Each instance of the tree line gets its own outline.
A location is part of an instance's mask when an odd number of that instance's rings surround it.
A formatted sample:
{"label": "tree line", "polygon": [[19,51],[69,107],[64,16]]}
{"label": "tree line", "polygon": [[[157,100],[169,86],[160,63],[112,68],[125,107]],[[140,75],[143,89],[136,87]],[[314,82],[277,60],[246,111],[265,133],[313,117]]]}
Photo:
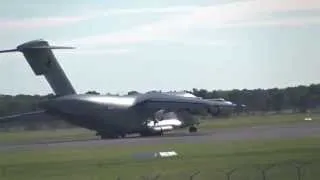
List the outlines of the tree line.
{"label": "tree line", "polygon": [[[276,111],[287,110],[289,109],[295,112],[305,112],[309,109],[315,108],[320,105],[320,84],[312,84],[308,86],[302,85],[294,87],[263,89],[250,89],[252,90],[244,89],[240,90],[236,89],[232,90],[214,90],[210,91],[205,89],[198,89],[186,90],[186,91],[204,99],[223,98],[238,105],[246,105],[247,111]],[[37,103],[41,100],[53,98],[54,94],[49,94],[45,96],[35,95],[25,95],[21,94],[16,96],[8,95],[0,95],[0,116],[9,115],[9,114],[39,110]],[[85,94],[101,94],[101,93],[94,91],[89,91]],[[140,92],[134,91],[129,91],[127,95],[135,94]],[[109,95],[111,93],[105,93]]]}
{"label": "tree line", "polygon": [[293,112],[297,112],[304,113],[311,109],[316,108],[320,105],[320,84],[312,84],[308,86],[299,85],[301,86],[282,88],[260,89],[247,90],[249,89],[238,90],[220,91],[208,91],[204,89],[194,89],[191,91],[194,95],[199,96],[205,98],[216,98],[221,97],[231,101],[236,104],[239,105],[243,104],[246,105],[248,111],[265,111],[263,112],[274,111],[279,112],[283,110],[292,110]]}

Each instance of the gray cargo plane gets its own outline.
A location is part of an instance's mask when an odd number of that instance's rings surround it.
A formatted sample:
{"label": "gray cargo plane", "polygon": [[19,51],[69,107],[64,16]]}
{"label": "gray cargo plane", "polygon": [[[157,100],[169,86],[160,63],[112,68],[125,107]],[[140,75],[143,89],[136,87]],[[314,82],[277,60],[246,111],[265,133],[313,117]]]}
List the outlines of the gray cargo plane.
{"label": "gray cargo plane", "polygon": [[[157,92],[153,92],[128,96],[92,95],[94,94],[77,94],[75,90],[62,69],[54,55],[51,49],[72,49],[72,47],[50,46],[47,41],[40,39],[23,43],[14,49],[0,51],[0,53],[13,52],[21,52],[32,69],[35,75],[44,75],[51,88],[55,92],[55,97],[50,99],[39,102],[39,106],[42,110],[38,111],[8,116],[4,117],[0,117],[0,122],[9,122],[17,120],[27,121],[29,119],[40,118],[46,116],[46,119],[56,118],[60,118],[70,123],[81,127],[96,131],[102,139],[123,137],[128,134],[134,133],[138,133],[142,136],[147,136],[162,135],[163,131],[162,126],[150,126],[150,122],[147,120],[160,110],[164,110],[172,112],[178,112],[185,111],[192,114],[200,110],[204,110],[213,116],[217,116],[220,112],[220,108],[230,106],[230,104],[222,102],[218,102],[190,97],[186,97],[170,94]],[[189,132],[195,132],[197,129],[194,124],[189,122]],[[164,127],[168,128],[168,124]]]}

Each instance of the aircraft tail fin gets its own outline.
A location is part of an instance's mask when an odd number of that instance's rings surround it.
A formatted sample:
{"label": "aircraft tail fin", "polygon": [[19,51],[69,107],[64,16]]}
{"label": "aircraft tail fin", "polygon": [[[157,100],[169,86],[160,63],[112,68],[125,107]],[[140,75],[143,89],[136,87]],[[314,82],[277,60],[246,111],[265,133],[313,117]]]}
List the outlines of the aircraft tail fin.
{"label": "aircraft tail fin", "polygon": [[41,39],[27,42],[20,45],[15,49],[4,50],[0,51],[0,53],[17,52],[21,52],[24,56],[28,63],[31,67],[36,76],[44,75],[49,84],[54,92],[57,96],[73,94],[76,94],[76,92],[68,78],[66,76],[64,72],[53,53],[51,49],[73,49],[73,47],[50,46],[48,42]]}

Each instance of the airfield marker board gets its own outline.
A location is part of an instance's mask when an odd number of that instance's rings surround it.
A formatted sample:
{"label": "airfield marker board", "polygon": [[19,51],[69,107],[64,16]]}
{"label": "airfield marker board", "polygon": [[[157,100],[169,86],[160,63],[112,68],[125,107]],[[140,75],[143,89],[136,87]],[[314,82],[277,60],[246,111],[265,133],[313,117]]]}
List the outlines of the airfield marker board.
{"label": "airfield marker board", "polygon": [[174,151],[160,151],[162,152],[144,153],[138,153],[133,155],[135,159],[142,160],[153,159],[160,158],[164,158],[178,156],[178,153]]}

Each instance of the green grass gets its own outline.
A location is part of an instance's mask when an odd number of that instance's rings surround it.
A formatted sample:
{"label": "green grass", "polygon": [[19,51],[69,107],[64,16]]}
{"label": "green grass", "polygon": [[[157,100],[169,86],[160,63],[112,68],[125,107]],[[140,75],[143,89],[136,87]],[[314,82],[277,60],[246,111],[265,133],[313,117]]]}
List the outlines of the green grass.
{"label": "green grass", "polygon": [[[313,121],[304,121],[305,115],[303,114],[297,114],[291,115],[283,115],[261,116],[243,116],[227,118],[214,119],[210,119],[202,120],[200,126],[200,131],[203,129],[231,128],[264,125],[278,124],[299,123],[308,123],[319,122],[320,116],[318,115],[312,115]],[[95,132],[79,128],[74,129],[67,129],[52,131],[31,131],[9,132],[0,132],[0,143],[14,143],[36,141],[47,141],[70,140],[93,139],[91,138],[99,139],[95,136]]]}
{"label": "green grass", "polygon": [[[119,176],[122,179],[141,179],[140,176],[145,175],[155,175],[160,173],[160,180],[174,180],[186,179],[191,174],[198,170],[201,172],[195,179],[225,179],[225,173],[235,168],[239,168],[234,173],[231,179],[243,180],[249,177],[255,177],[255,179],[262,179],[257,167],[266,167],[270,164],[276,163],[278,166],[266,172],[270,180],[287,180],[296,179],[296,170],[291,162],[295,161],[304,162],[313,162],[305,167],[306,173],[304,179],[314,180],[320,173],[318,170],[320,166],[320,147],[319,138],[306,138],[304,139],[287,140],[249,141],[219,142],[207,144],[173,144],[146,146],[138,146],[130,147],[126,146],[106,147],[66,148],[44,149],[40,150],[24,151],[0,152],[0,179],[20,180],[38,180],[42,179],[59,180],[65,180],[110,179],[115,179]],[[169,150],[174,150],[180,155],[177,157],[165,159],[141,160],[134,160],[132,155],[138,152],[149,152],[166,151]]]}
{"label": "green grass", "polygon": [[8,132],[0,132],[0,143],[16,143],[20,142],[37,141],[48,141],[67,140],[75,140],[75,139],[79,140],[83,139],[94,138],[95,136],[95,132],[84,129],[78,128],[74,128],[76,129],[69,129],[49,130],[29,131]]}
{"label": "green grass", "polygon": [[277,115],[255,116],[236,116],[228,118],[214,119],[205,119],[201,121],[200,128],[203,129],[207,129],[226,128],[245,127],[249,127],[261,125],[281,125],[285,124],[302,123],[309,123],[320,122],[320,115],[316,114],[312,115],[311,116],[313,120],[311,121],[303,121],[306,116],[305,114],[283,114],[281,115]]}

